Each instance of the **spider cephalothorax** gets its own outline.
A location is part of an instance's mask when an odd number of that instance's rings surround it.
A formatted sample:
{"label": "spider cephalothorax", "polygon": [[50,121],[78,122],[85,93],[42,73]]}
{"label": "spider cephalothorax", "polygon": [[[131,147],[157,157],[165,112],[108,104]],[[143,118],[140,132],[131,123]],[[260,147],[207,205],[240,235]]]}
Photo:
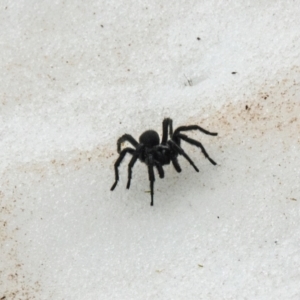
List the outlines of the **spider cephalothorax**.
{"label": "spider cephalothorax", "polygon": [[[119,157],[114,165],[115,173],[115,181],[111,189],[113,191],[117,184],[119,179],[119,175],[118,168],[127,153],[131,154],[132,156],[128,166],[128,174],[127,189],[129,189],[132,175],[132,169],[138,158],[139,160],[147,165],[150,183],[151,202],[151,206],[153,206],[153,197],[154,193],[153,191],[155,178],[154,173],[154,166],[157,170],[160,178],[164,178],[164,173],[163,166],[172,163],[177,173],[182,171],[177,159],[178,155],[182,155],[194,168],[198,173],[199,171],[194,163],[181,147],[181,140],[191,144],[200,148],[205,157],[214,165],[216,164],[209,156],[201,143],[181,133],[183,131],[198,130],[208,135],[216,136],[218,133],[212,133],[204,129],[197,125],[182,126],[178,127],[173,133],[172,120],[173,119],[167,118],[163,120],[163,131],[161,143],[158,133],[153,130],[147,130],[139,137],[139,144],[130,134],[125,134],[118,139],[117,144],[117,150],[119,154]],[[121,150],[121,144],[126,141],[131,143],[134,148],[135,149],[128,147]],[[168,141],[168,134],[170,135],[170,139]]]}

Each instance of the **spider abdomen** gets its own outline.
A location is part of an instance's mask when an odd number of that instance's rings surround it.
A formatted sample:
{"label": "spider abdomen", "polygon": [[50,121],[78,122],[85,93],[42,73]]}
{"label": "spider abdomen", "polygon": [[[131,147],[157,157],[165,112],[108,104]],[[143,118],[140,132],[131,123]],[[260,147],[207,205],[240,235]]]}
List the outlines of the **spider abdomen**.
{"label": "spider abdomen", "polygon": [[160,140],[159,136],[157,132],[153,130],[147,130],[140,136],[139,141],[142,144],[146,147],[149,148],[151,148],[155,146],[159,145],[160,141]]}

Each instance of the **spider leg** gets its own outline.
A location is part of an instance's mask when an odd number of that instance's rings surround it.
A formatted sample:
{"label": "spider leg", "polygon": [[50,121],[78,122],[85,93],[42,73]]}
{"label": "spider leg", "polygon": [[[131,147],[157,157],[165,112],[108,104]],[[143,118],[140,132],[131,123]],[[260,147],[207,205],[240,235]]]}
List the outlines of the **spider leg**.
{"label": "spider leg", "polygon": [[181,138],[183,140],[192,145],[199,147],[206,158],[214,165],[218,164],[213,160],[210,158],[203,145],[199,142],[193,139],[192,139],[185,135],[181,134],[177,134],[177,137]]}
{"label": "spider leg", "polygon": [[171,157],[172,162],[175,169],[179,174],[181,172],[181,168],[179,164],[178,160],[176,156],[172,156],[174,157]]}
{"label": "spider leg", "polygon": [[138,152],[137,154],[133,155],[132,159],[131,159],[129,164],[128,167],[128,178],[127,187],[125,188],[129,189],[130,188],[130,184],[132,176],[132,169],[138,158],[139,154]]}
{"label": "spider leg", "polygon": [[160,179],[161,178],[164,178],[164,171],[161,164],[158,162],[156,162],[155,165],[159,174]]}
{"label": "spider leg", "polygon": [[114,165],[115,173],[115,181],[111,188],[111,190],[112,192],[115,188],[119,180],[119,173],[118,168],[124,158],[127,153],[134,154],[135,150],[131,148],[124,148],[120,153],[119,157],[115,163]]}
{"label": "spider leg", "polygon": [[169,134],[172,139],[173,133],[173,128],[172,123],[173,123],[172,119],[168,118],[165,118],[163,121],[163,129],[162,138],[162,142],[161,144],[165,145],[167,143],[168,137],[168,128],[169,130]]}
{"label": "spider leg", "polygon": [[218,135],[217,133],[213,133],[208,131],[197,125],[190,125],[188,126],[181,126],[176,129],[174,133],[174,135],[178,135],[180,131],[187,131],[194,130],[198,130],[205,134],[214,136]]}
{"label": "spider leg", "polygon": [[169,121],[170,131],[170,136],[172,139],[173,133],[173,123],[172,119],[168,119],[171,121]]}
{"label": "spider leg", "polygon": [[163,129],[162,136],[162,141],[161,143],[165,145],[167,143],[168,137],[168,128],[170,123],[172,123],[172,120],[169,118],[165,118],[163,121],[162,125]]}
{"label": "spider leg", "polygon": [[181,147],[176,144],[173,140],[169,140],[169,143],[172,144],[179,154],[184,156],[194,168],[198,173],[199,171],[199,170],[191,159],[184,151]]}
{"label": "spider leg", "polygon": [[128,134],[124,134],[124,135],[120,137],[117,141],[117,150],[119,154],[121,151],[121,144],[125,142],[126,141],[127,141],[132,144],[135,148],[137,147],[138,143],[132,136]]}
{"label": "spider leg", "polygon": [[149,165],[148,166],[148,171],[150,183],[151,200],[151,204],[149,205],[153,206],[153,202],[154,190],[153,192],[154,188],[154,184],[155,178],[154,174],[153,165],[151,164]]}

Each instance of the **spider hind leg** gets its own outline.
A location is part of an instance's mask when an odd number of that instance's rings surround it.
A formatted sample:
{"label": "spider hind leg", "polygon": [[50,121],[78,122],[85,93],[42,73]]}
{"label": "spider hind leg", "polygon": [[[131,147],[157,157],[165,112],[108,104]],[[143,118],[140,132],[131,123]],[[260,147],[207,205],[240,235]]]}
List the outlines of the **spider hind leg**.
{"label": "spider hind leg", "polygon": [[132,176],[132,169],[138,158],[138,154],[135,154],[130,161],[129,165],[128,166],[128,179],[126,188],[129,189],[130,187],[131,180]]}
{"label": "spider hind leg", "polygon": [[177,138],[178,137],[183,140],[192,145],[196,146],[200,148],[203,154],[213,165],[217,165],[217,164],[214,160],[210,158],[203,145],[199,142],[193,139],[192,139],[185,135],[181,134],[177,134]]}
{"label": "spider hind leg", "polygon": [[[184,150],[172,140],[169,140],[169,143],[175,148],[178,153],[179,154],[181,155],[192,165],[196,172],[199,172],[199,170],[190,157],[186,154]],[[173,163],[174,165],[174,162]],[[176,167],[175,168],[176,170]]]}
{"label": "spider hind leg", "polygon": [[198,130],[205,134],[215,136],[219,135],[217,134],[219,133],[214,133],[210,132],[207,130],[197,125],[190,125],[188,126],[181,126],[177,128],[174,132],[174,135],[177,135],[181,132],[179,131],[185,131]]}

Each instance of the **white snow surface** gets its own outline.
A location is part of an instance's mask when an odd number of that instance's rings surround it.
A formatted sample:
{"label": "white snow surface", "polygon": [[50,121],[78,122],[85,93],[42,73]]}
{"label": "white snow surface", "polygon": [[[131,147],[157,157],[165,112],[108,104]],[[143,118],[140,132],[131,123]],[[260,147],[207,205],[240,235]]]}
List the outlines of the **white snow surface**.
{"label": "white snow surface", "polygon": [[[0,299],[81,299],[300,299],[300,139],[300,6],[298,1],[176,1],[55,1],[4,1],[0,4],[0,158]],[[131,188],[126,190],[128,156],[120,166],[120,182],[112,193],[110,188],[114,181],[114,163],[117,158],[116,141],[123,133],[130,133],[137,139],[144,130],[153,129],[161,133],[161,122],[166,117],[173,118],[174,126],[196,124],[219,134],[216,138],[194,131],[187,135],[202,142],[209,154],[219,165],[213,167],[197,147],[182,143],[183,147],[201,171],[197,174],[183,157],[179,157],[182,173],[177,173],[171,165],[165,167],[165,179],[160,179],[156,173],[154,207],[150,207],[149,180],[146,166],[138,161],[134,167]]]}

